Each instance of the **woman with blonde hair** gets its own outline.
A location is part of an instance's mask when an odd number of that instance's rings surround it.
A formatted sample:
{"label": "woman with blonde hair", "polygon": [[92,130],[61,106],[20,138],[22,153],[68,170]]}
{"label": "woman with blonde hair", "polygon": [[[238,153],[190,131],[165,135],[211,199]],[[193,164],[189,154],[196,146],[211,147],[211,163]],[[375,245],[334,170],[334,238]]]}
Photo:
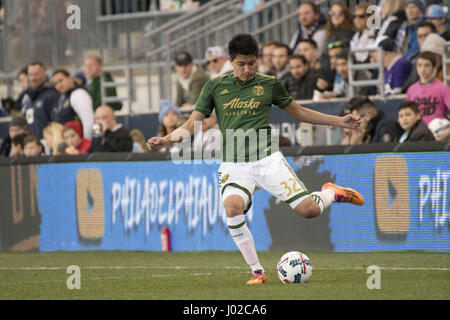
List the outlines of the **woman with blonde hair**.
{"label": "woman with blonde hair", "polygon": [[406,19],[406,15],[404,9],[404,0],[384,0],[381,5],[381,24],[380,28],[376,30],[377,32],[377,37],[375,42],[378,43],[386,36],[395,40],[397,36],[397,32],[402,24]]}
{"label": "woman with blonde hair", "polygon": [[48,155],[58,155],[62,153],[58,150],[58,148],[64,141],[62,133],[63,129],[63,125],[59,123],[55,122],[51,122],[48,126],[43,129],[43,135],[45,143],[45,154]]}

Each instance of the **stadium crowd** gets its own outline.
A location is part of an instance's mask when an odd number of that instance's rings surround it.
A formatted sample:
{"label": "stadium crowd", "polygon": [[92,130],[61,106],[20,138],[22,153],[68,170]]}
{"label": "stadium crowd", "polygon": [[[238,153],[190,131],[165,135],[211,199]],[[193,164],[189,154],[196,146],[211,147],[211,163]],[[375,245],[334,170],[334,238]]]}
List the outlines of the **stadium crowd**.
{"label": "stadium crowd", "polygon": [[[448,117],[450,105],[450,88],[443,80],[444,66],[445,42],[450,40],[446,8],[432,1],[418,0],[394,0],[381,2],[381,24],[379,28],[369,28],[369,3],[360,3],[351,11],[344,2],[337,2],[330,7],[326,15],[312,2],[303,2],[298,9],[299,20],[298,29],[288,44],[272,41],[261,44],[258,71],[278,78],[291,96],[297,100],[324,101],[337,98],[349,98],[349,103],[340,114],[351,113],[362,117],[362,126],[357,130],[342,130],[342,144],[378,143],[383,142],[450,141],[450,122]],[[64,68],[54,68],[50,77],[41,62],[32,62],[17,74],[17,79],[22,90],[19,97],[3,99],[0,114],[13,116],[7,137],[2,140],[0,151],[1,156],[68,155],[95,152],[145,152],[145,139],[137,133],[131,133],[116,121],[114,112],[121,109],[121,103],[101,105],[101,80],[112,81],[112,75],[102,72],[102,60],[96,56],[89,56],[85,58],[83,72],[72,75]],[[176,97],[174,101],[163,100],[160,107],[158,136],[163,136],[180,126],[192,110],[204,84],[211,78],[220,76],[233,70],[226,53],[221,46],[206,49],[203,65],[196,64],[189,52],[178,52],[175,57],[175,69],[177,74]],[[354,63],[378,62],[377,51],[363,51],[352,54],[351,49],[381,48],[381,57],[384,70],[384,89],[377,86],[355,88],[352,99],[349,83],[349,59]],[[406,99],[397,106],[398,120],[389,119],[369,97],[379,94],[382,90],[387,95],[406,94]],[[207,147],[217,125],[214,114],[203,122],[203,147]],[[357,80],[378,79],[378,70],[357,70],[353,76]],[[243,1],[252,10],[264,1]],[[116,96],[116,89],[107,87],[106,96]],[[148,10],[154,1],[147,1],[148,7],[141,10]],[[179,1],[179,3],[189,3],[202,1]],[[159,10],[163,1],[157,1]]]}

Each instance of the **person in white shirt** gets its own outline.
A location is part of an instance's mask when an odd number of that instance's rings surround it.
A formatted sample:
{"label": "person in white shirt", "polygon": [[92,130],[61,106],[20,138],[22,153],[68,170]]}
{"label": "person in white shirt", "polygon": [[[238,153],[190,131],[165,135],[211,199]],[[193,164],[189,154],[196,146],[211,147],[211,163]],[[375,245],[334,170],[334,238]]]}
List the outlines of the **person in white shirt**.
{"label": "person in white shirt", "polygon": [[222,47],[218,46],[213,46],[215,47],[210,47],[206,49],[205,56],[207,68],[211,78],[215,78],[224,74],[233,72],[233,68]]}

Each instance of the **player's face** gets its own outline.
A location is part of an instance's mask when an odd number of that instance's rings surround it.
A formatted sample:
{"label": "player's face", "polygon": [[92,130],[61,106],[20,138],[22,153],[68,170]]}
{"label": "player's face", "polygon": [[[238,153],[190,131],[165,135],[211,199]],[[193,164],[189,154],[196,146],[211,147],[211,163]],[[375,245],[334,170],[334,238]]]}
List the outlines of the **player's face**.
{"label": "player's face", "polygon": [[405,109],[401,109],[398,113],[398,120],[401,127],[404,131],[409,131],[418,120],[420,120],[420,113],[414,113],[413,109],[407,108],[403,108]]}
{"label": "player's face", "polygon": [[256,73],[257,67],[257,55],[238,55],[232,60],[230,59],[232,65],[234,69],[234,73],[235,77],[239,79],[242,82],[246,82],[252,79]]}

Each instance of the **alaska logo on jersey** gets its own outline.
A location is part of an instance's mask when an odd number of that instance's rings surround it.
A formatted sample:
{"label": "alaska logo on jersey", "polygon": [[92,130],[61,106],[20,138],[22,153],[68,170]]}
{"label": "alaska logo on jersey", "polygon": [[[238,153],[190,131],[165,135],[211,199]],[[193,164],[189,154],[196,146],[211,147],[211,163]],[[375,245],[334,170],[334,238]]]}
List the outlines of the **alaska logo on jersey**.
{"label": "alaska logo on jersey", "polygon": [[253,98],[249,101],[244,101],[239,98],[234,98],[234,99],[230,101],[227,103],[223,104],[223,109],[226,110],[227,108],[232,109],[250,109],[252,110],[258,108],[260,104],[260,102],[255,100],[255,98]]}

